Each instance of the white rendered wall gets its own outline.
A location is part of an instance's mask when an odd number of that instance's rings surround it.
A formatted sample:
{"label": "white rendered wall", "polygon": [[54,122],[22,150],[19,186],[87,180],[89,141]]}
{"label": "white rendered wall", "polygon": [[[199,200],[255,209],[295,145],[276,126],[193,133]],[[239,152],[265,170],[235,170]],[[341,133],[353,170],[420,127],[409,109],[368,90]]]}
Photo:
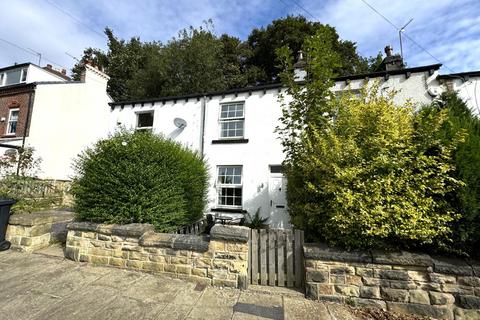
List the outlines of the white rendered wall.
{"label": "white rendered wall", "polygon": [[[390,75],[388,80],[386,80],[382,77],[369,79],[368,82],[369,87],[378,81],[380,93],[386,93],[393,90],[397,93],[394,97],[394,103],[399,105],[403,104],[408,100],[417,105],[430,104],[434,98],[427,91],[428,88],[439,93],[440,93],[440,85],[436,79],[438,75],[437,70],[431,75],[427,72],[412,73],[408,79],[405,74],[394,75]],[[359,89],[366,84],[366,79],[360,79],[358,80],[351,80],[348,85],[345,81],[336,82],[334,87],[331,89],[334,91],[339,91],[347,89]]]}
{"label": "white rendered wall", "polygon": [[[205,156],[210,168],[211,175],[208,200],[212,207],[217,207],[217,191],[216,187],[217,167],[225,165],[243,165],[243,208],[253,215],[257,209],[261,207],[261,216],[270,218],[269,222],[272,228],[282,228],[289,227],[288,218],[286,214],[282,216],[272,216],[270,210],[270,198],[268,192],[268,185],[270,174],[269,165],[280,165],[284,158],[278,135],[274,131],[278,124],[278,120],[281,115],[281,108],[278,99],[278,89],[265,91],[255,91],[250,95],[246,93],[239,93],[236,98],[235,95],[217,96],[207,101],[205,133]],[[249,140],[248,143],[232,144],[212,144],[212,140],[219,139],[219,127],[220,103],[243,101],[245,119],[244,128],[244,138]]]}
{"label": "white rendered wall", "polygon": [[44,69],[32,64],[31,63],[28,67],[26,83],[29,83],[43,81],[63,81],[65,82],[68,81],[59,76],[53,74]]}
{"label": "white rendered wall", "polygon": [[84,83],[74,83],[38,85],[36,89],[29,134],[26,140],[28,146],[35,148],[35,154],[42,158],[40,178],[66,180],[71,179],[73,174],[72,162],[74,158],[88,146],[90,146],[99,139],[106,136],[107,132],[110,110],[108,103],[112,101],[106,93],[106,80],[98,77],[95,81],[91,80]]}
{"label": "white rendered wall", "polygon": [[457,79],[453,80],[453,90],[457,92],[460,98],[465,102],[472,112],[478,116],[480,116],[480,77],[471,77],[466,81],[461,79]]}
{"label": "white rendered wall", "polygon": [[[168,101],[164,104],[161,102],[150,103],[130,105],[126,105],[122,108],[118,106],[110,112],[109,123],[110,132],[112,132],[121,127],[128,129],[135,129],[137,122],[137,113],[154,111],[153,132],[174,140],[183,144],[192,150],[198,151],[200,146],[201,102],[196,99],[191,99],[187,101],[184,99],[176,102]],[[181,129],[177,128],[174,124],[174,118],[180,118],[185,120],[187,124],[185,128]]]}

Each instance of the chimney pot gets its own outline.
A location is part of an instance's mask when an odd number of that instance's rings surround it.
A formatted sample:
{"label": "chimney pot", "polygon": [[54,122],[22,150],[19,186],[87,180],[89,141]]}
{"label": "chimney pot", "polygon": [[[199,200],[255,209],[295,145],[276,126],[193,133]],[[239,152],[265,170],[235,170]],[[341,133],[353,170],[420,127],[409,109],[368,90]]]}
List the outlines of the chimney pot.
{"label": "chimney pot", "polygon": [[387,56],[388,57],[392,56],[393,48],[391,45],[387,45],[384,50]]}

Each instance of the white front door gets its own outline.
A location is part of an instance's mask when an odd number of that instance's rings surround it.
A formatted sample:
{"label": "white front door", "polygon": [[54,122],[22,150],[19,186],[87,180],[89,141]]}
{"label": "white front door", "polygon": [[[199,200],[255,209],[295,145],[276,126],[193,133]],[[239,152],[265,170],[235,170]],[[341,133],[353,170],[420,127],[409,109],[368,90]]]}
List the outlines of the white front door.
{"label": "white front door", "polygon": [[269,195],[270,221],[270,225],[274,228],[289,228],[287,208],[286,193],[286,185],[287,179],[280,175],[272,175],[269,179]]}

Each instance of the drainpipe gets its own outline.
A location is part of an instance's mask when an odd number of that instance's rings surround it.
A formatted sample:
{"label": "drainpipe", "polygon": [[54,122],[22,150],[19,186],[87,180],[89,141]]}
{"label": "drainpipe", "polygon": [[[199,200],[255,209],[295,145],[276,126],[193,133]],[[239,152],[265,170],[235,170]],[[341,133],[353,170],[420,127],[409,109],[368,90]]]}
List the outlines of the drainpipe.
{"label": "drainpipe", "polygon": [[200,134],[200,154],[202,157],[203,159],[204,155],[204,137],[205,123],[206,103],[206,96],[204,96],[202,97],[201,106],[201,115]]}
{"label": "drainpipe", "polygon": [[[29,131],[30,120],[30,116],[32,107],[32,96],[34,91],[35,85],[31,92],[30,90],[28,103],[27,114],[23,135],[22,142],[22,146],[20,150],[23,152],[25,146],[25,142],[27,133],[27,129]],[[20,154],[19,156],[19,160],[17,164],[17,166],[16,175],[19,176],[20,166]]]}

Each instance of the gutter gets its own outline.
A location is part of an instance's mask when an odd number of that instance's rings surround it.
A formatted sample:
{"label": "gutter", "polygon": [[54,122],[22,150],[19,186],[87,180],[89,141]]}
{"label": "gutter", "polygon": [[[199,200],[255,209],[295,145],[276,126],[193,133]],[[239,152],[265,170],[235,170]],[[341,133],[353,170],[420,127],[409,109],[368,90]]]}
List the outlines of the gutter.
{"label": "gutter", "polygon": [[0,143],[0,147],[5,148],[17,149],[17,150],[22,148],[19,146],[13,145],[2,143]]}
{"label": "gutter", "polygon": [[[24,129],[22,141],[22,145],[20,150],[24,150],[27,133],[28,131],[29,133],[30,120],[32,105],[33,100],[32,97],[34,91],[32,89],[29,94],[29,100],[28,104],[27,115]],[[17,164],[17,168],[16,173],[17,177],[19,175],[20,167],[20,157],[19,155],[19,160]]]}

